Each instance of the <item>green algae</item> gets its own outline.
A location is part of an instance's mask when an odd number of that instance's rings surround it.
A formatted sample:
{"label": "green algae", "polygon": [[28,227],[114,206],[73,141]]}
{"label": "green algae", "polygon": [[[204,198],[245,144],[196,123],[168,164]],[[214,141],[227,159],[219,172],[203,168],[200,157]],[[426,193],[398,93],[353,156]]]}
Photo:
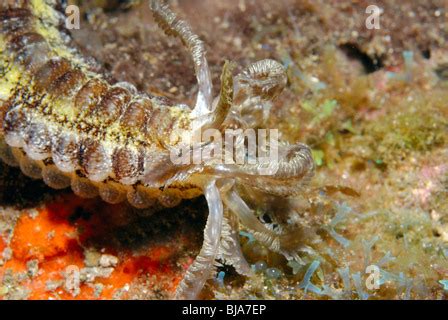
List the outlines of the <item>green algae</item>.
{"label": "green algae", "polygon": [[366,131],[374,143],[370,146],[378,156],[378,159],[385,161],[391,161],[404,158],[413,152],[423,152],[428,151],[435,147],[444,145],[447,141],[448,120],[440,115],[439,110],[429,108],[423,105],[406,112],[401,112],[367,125]]}

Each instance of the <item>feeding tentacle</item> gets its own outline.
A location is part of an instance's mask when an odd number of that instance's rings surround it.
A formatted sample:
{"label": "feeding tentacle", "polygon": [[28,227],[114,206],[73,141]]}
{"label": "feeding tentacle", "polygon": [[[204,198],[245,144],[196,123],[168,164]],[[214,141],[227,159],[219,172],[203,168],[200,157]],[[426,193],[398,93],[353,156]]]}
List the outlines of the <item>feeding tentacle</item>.
{"label": "feeding tentacle", "polygon": [[235,77],[235,97],[234,102],[236,106],[234,112],[237,115],[251,128],[262,127],[268,118],[273,100],[278,97],[285,87],[287,83],[287,78],[286,71],[282,64],[274,60],[266,59],[254,63],[248,66],[245,70]]}
{"label": "feeding tentacle", "polygon": [[238,273],[242,275],[249,276],[253,275],[253,272],[249,264],[245,258],[242,252],[238,232],[239,229],[237,217],[228,210],[226,210],[223,222],[222,234],[221,239],[219,254],[219,258],[223,260],[227,264],[232,265]]}
{"label": "feeding tentacle", "polygon": [[199,254],[187,271],[182,281],[177,288],[176,299],[194,299],[197,297],[205,283],[211,276],[214,269],[215,262],[219,249],[223,220],[223,205],[219,191],[216,185],[216,181],[212,180],[206,187],[204,192],[209,208],[209,214],[206,226],[204,232],[204,237],[203,246]]}
{"label": "feeding tentacle", "polygon": [[150,7],[153,12],[155,19],[167,35],[179,37],[191,53],[194,64],[195,72],[199,86],[199,90],[195,108],[193,112],[196,115],[202,115],[210,112],[212,105],[212,82],[209,68],[205,53],[204,43],[200,40],[199,36],[194,33],[187,22],[178,18],[176,14],[169,9],[168,5],[158,0],[150,0]]}
{"label": "feeding tentacle", "polygon": [[310,148],[306,145],[300,143],[292,145],[285,143],[280,143],[274,140],[270,141],[266,143],[265,149],[267,149],[266,156],[260,157],[254,157],[254,163],[247,161],[243,164],[218,164],[210,169],[213,174],[228,178],[233,178],[239,183],[250,186],[268,193],[283,196],[291,196],[297,194],[302,190],[302,186],[308,182],[314,174],[315,167]]}
{"label": "feeding tentacle", "polygon": [[294,259],[300,262],[301,260],[298,254],[299,251],[305,251],[309,248],[303,245],[303,236],[300,230],[295,230],[292,232],[286,232],[282,234],[279,234],[267,228],[263,223],[258,220],[253,211],[238,194],[236,190],[233,189],[223,195],[223,202],[229,209],[237,215],[241,222],[247,229],[251,231],[255,238],[261,243],[273,251],[283,254],[288,259]]}

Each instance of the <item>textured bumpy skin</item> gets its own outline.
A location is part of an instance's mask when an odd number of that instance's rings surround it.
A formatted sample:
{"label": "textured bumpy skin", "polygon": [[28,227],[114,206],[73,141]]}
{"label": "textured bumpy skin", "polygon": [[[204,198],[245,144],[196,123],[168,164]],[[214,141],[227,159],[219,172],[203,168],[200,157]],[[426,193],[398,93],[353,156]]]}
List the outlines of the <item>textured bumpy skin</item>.
{"label": "textured bumpy skin", "polygon": [[190,129],[190,109],[180,106],[170,106],[162,99],[139,93],[128,83],[110,84],[75,50],[63,28],[64,17],[58,10],[58,0],[4,1],[0,6],[0,114],[1,128],[0,157],[9,164],[19,166],[25,174],[33,178],[43,178],[48,185],[55,188],[64,188],[71,186],[75,193],[84,197],[93,197],[100,195],[106,202],[117,203],[127,199],[134,207],[143,208],[153,205],[156,198],[165,206],[174,206],[183,198],[191,198],[200,194],[200,190],[191,183],[172,184],[165,189],[165,182],[175,174],[176,170],[169,165],[169,152],[166,147],[173,147],[181,140],[175,133]]}

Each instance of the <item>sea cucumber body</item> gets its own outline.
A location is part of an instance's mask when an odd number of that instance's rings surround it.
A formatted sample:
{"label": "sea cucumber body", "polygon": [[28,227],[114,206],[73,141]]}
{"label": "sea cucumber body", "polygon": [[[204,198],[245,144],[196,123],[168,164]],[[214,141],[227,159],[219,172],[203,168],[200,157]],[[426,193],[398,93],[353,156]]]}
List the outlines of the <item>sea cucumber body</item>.
{"label": "sea cucumber body", "polygon": [[84,197],[101,196],[106,202],[117,203],[127,199],[134,206],[142,208],[152,205],[156,197],[165,206],[175,205],[183,198],[195,197],[201,193],[198,187],[185,181],[165,187],[164,182],[176,173],[169,162],[169,152],[165,146],[175,146],[182,138],[176,133],[190,130],[190,109],[180,106],[171,106],[163,99],[139,93],[129,83],[119,83],[112,85],[70,45],[71,40],[61,26],[61,14],[55,9],[58,3],[54,0],[9,1],[0,5],[0,156],[7,164],[19,166],[25,174],[33,178],[43,178],[48,185],[55,188],[64,188],[71,186],[75,193]]}

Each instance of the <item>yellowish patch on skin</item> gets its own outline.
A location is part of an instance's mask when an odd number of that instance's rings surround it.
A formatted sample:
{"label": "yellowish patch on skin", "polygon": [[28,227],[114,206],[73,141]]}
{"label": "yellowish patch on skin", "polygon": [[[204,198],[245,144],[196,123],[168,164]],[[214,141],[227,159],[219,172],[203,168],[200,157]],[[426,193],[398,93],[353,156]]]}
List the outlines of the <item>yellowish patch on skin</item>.
{"label": "yellowish patch on skin", "polygon": [[[57,17],[54,9],[42,0],[31,0],[31,9],[34,16],[40,18],[35,20],[34,30],[41,35],[48,41],[52,48],[52,53],[54,57],[60,57],[69,60],[73,64],[82,69],[83,73],[89,74],[88,67],[84,60],[73,50],[71,50],[64,44],[64,40],[61,38],[61,34],[55,26],[58,25],[59,18]],[[46,25],[41,21],[47,21]]]}
{"label": "yellowish patch on skin", "polygon": [[[0,77],[0,100],[7,100],[11,97],[12,92],[19,82],[23,73],[23,69],[14,64],[9,65],[8,62],[2,59],[0,62],[0,69],[8,67],[8,71],[4,77]],[[5,41],[3,37],[0,37],[0,48],[5,48]]]}
{"label": "yellowish patch on skin", "polygon": [[[31,5],[33,12],[34,15],[41,18],[45,18],[52,21],[53,22],[57,22],[57,18],[55,15],[54,10],[46,3],[50,1],[38,0],[31,0]],[[52,2],[54,3],[57,2],[53,0]]]}
{"label": "yellowish patch on skin", "polygon": [[9,76],[4,79],[0,80],[0,99],[4,100],[8,100],[11,95],[12,91],[16,86],[18,82],[19,73],[17,70],[13,70],[7,74]]}
{"label": "yellowish patch on skin", "polygon": [[78,113],[74,107],[73,103],[71,99],[72,98],[67,98],[63,99],[58,99],[60,100],[52,99],[51,103],[57,111],[57,114],[61,116],[66,118],[68,122],[75,122],[77,117],[78,117]]}

